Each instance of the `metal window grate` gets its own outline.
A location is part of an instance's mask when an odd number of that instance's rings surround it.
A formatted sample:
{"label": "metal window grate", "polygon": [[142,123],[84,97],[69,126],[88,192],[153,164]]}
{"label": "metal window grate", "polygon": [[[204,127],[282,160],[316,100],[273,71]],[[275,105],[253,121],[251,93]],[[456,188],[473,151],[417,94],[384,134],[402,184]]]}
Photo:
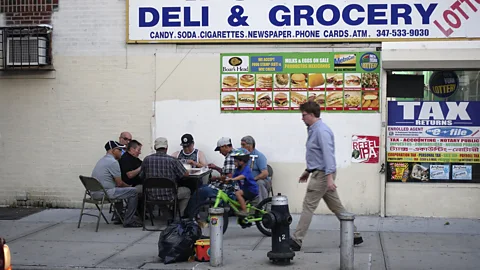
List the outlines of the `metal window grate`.
{"label": "metal window grate", "polygon": [[16,70],[21,69],[51,69],[51,46],[50,42],[51,38],[51,28],[40,26],[32,26],[30,27],[10,27],[0,28],[2,32],[2,45],[0,51],[0,59],[3,63],[3,67],[0,63],[0,67],[5,70],[14,69]]}

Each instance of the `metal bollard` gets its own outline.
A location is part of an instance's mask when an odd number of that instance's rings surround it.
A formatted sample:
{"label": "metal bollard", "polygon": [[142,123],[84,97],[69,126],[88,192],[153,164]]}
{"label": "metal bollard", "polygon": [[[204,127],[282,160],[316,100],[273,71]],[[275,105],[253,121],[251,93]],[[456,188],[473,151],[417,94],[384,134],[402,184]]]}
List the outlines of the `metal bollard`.
{"label": "metal bollard", "polygon": [[340,263],[340,270],[354,270],[354,222],[355,216],[351,213],[342,213],[337,216],[340,220]]}
{"label": "metal bollard", "polygon": [[223,265],[223,231],[224,219],[223,221],[224,208],[209,208],[210,220],[210,265],[215,267]]}

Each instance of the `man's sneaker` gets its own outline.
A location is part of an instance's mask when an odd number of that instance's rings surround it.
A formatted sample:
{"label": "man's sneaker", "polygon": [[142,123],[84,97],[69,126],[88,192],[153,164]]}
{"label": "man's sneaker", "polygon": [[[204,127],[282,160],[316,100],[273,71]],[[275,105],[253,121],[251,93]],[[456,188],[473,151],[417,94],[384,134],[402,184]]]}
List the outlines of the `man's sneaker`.
{"label": "man's sneaker", "polygon": [[363,243],[363,238],[360,236],[355,236],[354,239],[354,245],[358,245],[362,243]]}
{"label": "man's sneaker", "polygon": [[294,251],[300,251],[301,247],[296,241],[290,238],[289,242],[290,248]]}

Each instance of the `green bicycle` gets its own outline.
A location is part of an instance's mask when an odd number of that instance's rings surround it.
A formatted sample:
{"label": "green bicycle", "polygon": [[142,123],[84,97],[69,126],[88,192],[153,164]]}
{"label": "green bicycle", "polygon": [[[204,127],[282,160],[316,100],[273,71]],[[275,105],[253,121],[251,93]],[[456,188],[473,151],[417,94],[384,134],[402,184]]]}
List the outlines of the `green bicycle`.
{"label": "green bicycle", "polygon": [[[232,194],[233,186],[229,186],[224,184],[214,185],[212,184],[208,186],[219,191],[218,192],[215,200],[209,200],[204,202],[199,205],[191,212],[194,219],[195,219],[202,229],[202,235],[207,237],[209,233],[210,216],[208,210],[210,208],[222,207],[225,209],[224,218],[223,233],[225,233],[228,227],[229,221],[229,216],[230,208],[235,213],[240,212],[240,204],[235,200],[235,196],[229,196],[228,193]],[[269,212],[272,199],[271,197],[265,199],[256,205],[254,201],[247,201],[247,212],[250,214],[246,217],[237,217],[237,223],[244,229],[250,227],[254,223],[255,223],[259,231],[266,236],[271,236],[271,230],[263,226],[262,221],[263,215]]]}

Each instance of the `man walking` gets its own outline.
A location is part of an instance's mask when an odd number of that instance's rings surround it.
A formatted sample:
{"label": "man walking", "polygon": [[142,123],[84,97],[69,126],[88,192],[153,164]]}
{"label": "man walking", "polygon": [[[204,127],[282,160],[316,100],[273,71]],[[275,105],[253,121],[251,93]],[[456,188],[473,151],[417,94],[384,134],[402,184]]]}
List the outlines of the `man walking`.
{"label": "man walking", "polygon": [[[336,174],[334,135],[332,131],[320,118],[320,107],[315,101],[309,101],[299,106],[302,113],[302,119],[308,128],[308,137],[306,145],[306,159],[307,167],[300,177],[298,182],[305,183],[310,177],[303,203],[303,208],[300,219],[293,236],[290,241],[291,248],[295,251],[299,251],[312,219],[313,213],[318,206],[321,199],[323,198],[329,209],[337,215],[346,211],[341,202],[336,189],[337,188],[334,182]],[[359,233],[355,233],[354,242],[355,245],[362,243],[363,240]]]}

